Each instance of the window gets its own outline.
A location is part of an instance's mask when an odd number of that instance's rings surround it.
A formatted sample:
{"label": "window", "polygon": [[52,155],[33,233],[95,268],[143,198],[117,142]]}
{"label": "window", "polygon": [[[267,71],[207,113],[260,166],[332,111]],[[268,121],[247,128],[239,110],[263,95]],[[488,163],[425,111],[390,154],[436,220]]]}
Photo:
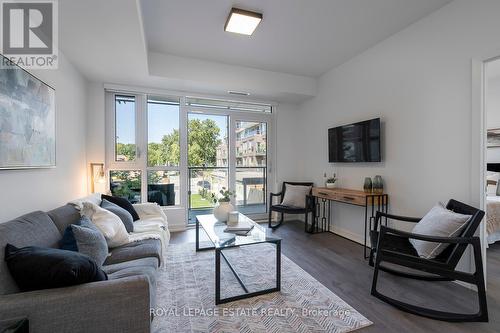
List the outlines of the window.
{"label": "window", "polygon": [[149,98],[147,102],[148,124],[148,167],[163,166],[179,166],[180,160],[180,147],[179,124],[179,101],[175,102],[158,99],[153,99]]}
{"label": "window", "polygon": [[180,171],[148,171],[147,182],[148,198],[148,202],[153,202],[157,203],[161,206],[171,206],[180,204]]}
{"label": "window", "polygon": [[110,130],[115,133],[113,148],[113,157],[111,161],[108,160],[110,190],[113,195],[125,198],[133,203],[144,202],[155,202],[162,206],[172,206],[181,204],[181,190],[179,116],[180,110],[179,98],[160,98],[142,95],[108,93],[112,97],[114,108],[113,120],[114,128]]}
{"label": "window", "polygon": [[128,200],[132,203],[141,203],[141,170],[111,170],[110,173],[110,190],[113,196],[116,196],[124,198]]}
{"label": "window", "polygon": [[210,197],[224,187],[236,193],[232,201],[238,210],[255,218],[262,218],[267,210],[268,186],[273,181],[269,166],[269,133],[273,115],[271,105],[265,104],[221,100],[205,98],[181,97],[110,91],[106,95],[106,157],[106,166],[109,172],[109,189],[113,195],[125,198],[133,203],[150,202],[175,209],[183,209],[192,222],[197,214],[211,214],[214,204]]}
{"label": "window", "polygon": [[135,131],[136,127],[135,122],[135,116],[136,112],[135,107],[135,96],[127,96],[115,95],[115,134],[116,132],[115,141],[115,161],[133,161],[136,157],[136,144]]}

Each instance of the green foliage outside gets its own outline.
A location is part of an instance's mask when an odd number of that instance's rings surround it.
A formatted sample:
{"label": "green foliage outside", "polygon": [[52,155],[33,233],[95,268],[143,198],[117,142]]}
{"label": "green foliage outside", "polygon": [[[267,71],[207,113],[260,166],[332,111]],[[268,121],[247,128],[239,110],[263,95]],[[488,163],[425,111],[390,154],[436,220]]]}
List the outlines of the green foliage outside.
{"label": "green foliage outside", "polygon": [[[203,120],[193,119],[188,121],[188,166],[216,166],[216,152],[218,145],[222,142],[219,138],[220,130],[215,121],[208,119]],[[180,147],[179,132],[177,129],[168,135],[164,135],[160,143],[148,143],[148,166],[178,166],[180,161]],[[113,194],[119,196],[131,199],[138,193],[131,189],[140,189],[140,178],[132,173],[125,171],[112,171],[113,178],[120,180],[119,185],[113,189]],[[136,156],[135,144],[129,144],[117,143],[116,148],[116,154],[124,156],[126,161],[134,160]],[[162,172],[148,172],[148,183],[155,184],[162,178]],[[204,193],[203,199],[208,196],[208,193]]]}
{"label": "green foliage outside", "polygon": [[[222,142],[219,138],[220,130],[215,121],[208,119],[202,120],[194,119],[189,121],[188,141],[189,151],[188,162],[189,166],[216,166],[216,154],[217,146]],[[175,166],[179,165],[180,157],[180,149],[179,130],[175,129],[171,134],[164,135],[160,143],[148,143],[148,166]],[[135,144],[129,144],[117,143],[116,150],[117,155],[123,155],[127,161],[134,160],[136,155]]]}
{"label": "green foliage outside", "polygon": [[125,157],[125,161],[130,161],[135,159],[136,153],[136,149],[135,144],[131,144],[117,143],[116,146],[116,153],[117,157],[121,157],[121,156]]}

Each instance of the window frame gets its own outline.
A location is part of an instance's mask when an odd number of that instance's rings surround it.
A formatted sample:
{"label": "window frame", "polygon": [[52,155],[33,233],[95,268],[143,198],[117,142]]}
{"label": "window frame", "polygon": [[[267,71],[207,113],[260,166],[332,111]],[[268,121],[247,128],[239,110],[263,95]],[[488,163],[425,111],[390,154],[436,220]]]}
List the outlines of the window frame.
{"label": "window frame", "polygon": [[[148,171],[178,171],[180,176],[179,192],[180,196],[178,204],[170,206],[162,206],[163,210],[178,209],[184,210],[184,225],[188,226],[189,208],[188,183],[188,148],[187,125],[189,113],[196,113],[228,116],[228,134],[229,138],[228,153],[228,183],[232,186],[236,181],[236,143],[235,131],[236,121],[248,121],[265,122],[267,127],[266,152],[266,180],[267,196],[275,186],[275,177],[274,166],[276,155],[275,149],[276,137],[275,133],[276,111],[276,105],[271,103],[261,103],[272,106],[271,112],[263,112],[247,111],[213,107],[205,107],[190,105],[185,101],[193,95],[185,95],[180,92],[171,92],[155,89],[133,88],[118,86],[105,86],[105,167],[108,178],[105,190],[109,191],[109,175],[112,170],[122,171],[141,170],[141,203],[147,203],[147,177]],[[179,101],[179,118],[180,160],[178,166],[148,166],[147,156],[148,152],[148,121],[147,104],[148,98],[153,98]],[[116,147],[115,141],[116,135],[116,122],[115,95],[135,96],[136,152],[136,159],[132,161],[115,161]],[[251,215],[254,219],[266,218],[269,204],[266,197],[266,213]],[[219,101],[224,98],[214,98]],[[203,96],[199,98],[213,98]],[[244,104],[248,101],[240,101]]]}

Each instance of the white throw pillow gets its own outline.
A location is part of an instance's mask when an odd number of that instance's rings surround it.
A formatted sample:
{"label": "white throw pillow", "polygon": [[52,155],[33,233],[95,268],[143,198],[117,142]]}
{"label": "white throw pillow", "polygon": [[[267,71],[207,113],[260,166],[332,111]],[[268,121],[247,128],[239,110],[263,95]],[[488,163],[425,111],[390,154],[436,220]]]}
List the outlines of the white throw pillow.
{"label": "white throw pillow", "polygon": [[70,201],[69,204],[73,205],[77,210],[81,210],[84,202],[91,202],[99,206],[101,203],[101,193],[93,193],[91,195]]}
{"label": "white throw pillow", "polygon": [[[458,236],[468,220],[471,218],[471,215],[467,215],[456,213],[445,208],[443,204],[439,203],[430,210],[413,229],[412,233],[423,235],[442,237],[453,237]],[[432,259],[438,256],[449,244],[423,241],[422,240],[410,239],[410,242],[414,247],[421,258]]]}
{"label": "white throw pillow", "polygon": [[129,236],[124,225],[119,217],[113,213],[91,202],[84,202],[81,211],[81,215],[89,218],[103,234],[105,238],[109,248],[117,247],[126,244],[130,242]]}
{"label": "white throw pillow", "polygon": [[310,193],[312,186],[297,185],[285,184],[285,194],[283,200],[281,204],[287,206],[291,206],[299,208],[305,208],[306,204],[306,196]]}

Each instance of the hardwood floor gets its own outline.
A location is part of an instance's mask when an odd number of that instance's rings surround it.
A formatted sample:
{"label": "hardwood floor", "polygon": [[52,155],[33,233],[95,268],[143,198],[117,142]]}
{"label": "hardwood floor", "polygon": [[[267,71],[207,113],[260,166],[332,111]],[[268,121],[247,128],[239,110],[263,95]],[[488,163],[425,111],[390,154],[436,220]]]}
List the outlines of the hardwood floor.
{"label": "hardwood floor", "polygon": [[[400,311],[370,295],[372,269],[363,258],[361,245],[331,233],[314,234],[314,235],[304,233],[302,223],[297,221],[286,221],[282,227],[271,232],[282,239],[282,253],[292,260],[323,284],[373,322],[372,326],[362,329],[361,332],[488,332],[500,332],[500,319],[497,315],[500,311],[500,244],[492,246],[488,251],[488,291],[489,323],[447,323],[416,316]],[[398,278],[381,272],[379,290],[395,298],[439,309],[471,312],[478,308],[476,294],[470,290],[451,282],[427,282]],[[172,243],[195,242],[195,233],[193,229],[172,234]]]}

